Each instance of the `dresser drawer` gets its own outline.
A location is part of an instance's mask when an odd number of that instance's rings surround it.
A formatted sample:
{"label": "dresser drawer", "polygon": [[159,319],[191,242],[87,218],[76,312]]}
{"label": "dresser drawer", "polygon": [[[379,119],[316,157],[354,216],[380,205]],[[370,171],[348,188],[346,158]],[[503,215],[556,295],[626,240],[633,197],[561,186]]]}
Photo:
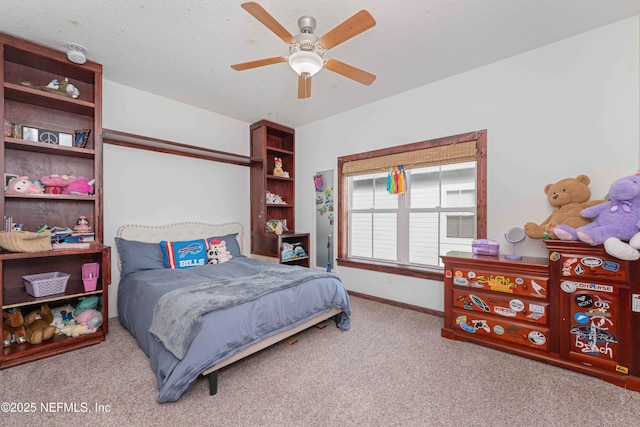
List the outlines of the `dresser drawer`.
{"label": "dresser drawer", "polygon": [[464,333],[477,336],[527,347],[532,347],[544,351],[549,351],[549,328],[536,325],[530,323],[513,321],[484,313],[466,311],[458,309],[453,309],[454,323],[454,329],[455,333]]}
{"label": "dresser drawer", "polygon": [[461,286],[507,294],[533,298],[548,299],[548,286],[549,278],[542,276],[519,275],[511,273],[498,273],[484,270],[452,266],[452,284],[455,286]]}
{"label": "dresser drawer", "polygon": [[580,280],[584,281],[589,280],[627,282],[628,278],[629,262],[618,259],[599,256],[595,255],[566,254],[553,251],[550,255],[550,260],[555,264],[557,263],[561,265],[561,276],[567,278],[572,277],[576,280]]}
{"label": "dresser drawer", "polygon": [[530,301],[525,299],[521,299],[505,294],[481,292],[474,292],[473,289],[453,288],[453,305],[454,307],[476,312],[488,313],[514,320],[520,320],[543,325],[548,325],[548,303],[540,301]]}

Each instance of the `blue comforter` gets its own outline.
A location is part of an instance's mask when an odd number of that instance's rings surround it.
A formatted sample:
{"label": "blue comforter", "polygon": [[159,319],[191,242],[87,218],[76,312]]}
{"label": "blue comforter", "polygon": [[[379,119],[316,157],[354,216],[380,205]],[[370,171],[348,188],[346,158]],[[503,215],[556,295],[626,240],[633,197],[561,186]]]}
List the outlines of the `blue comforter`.
{"label": "blue comforter", "polygon": [[179,288],[227,278],[240,278],[255,275],[266,269],[282,269],[285,276],[291,267],[284,265],[279,265],[245,257],[237,257],[226,263],[202,266],[181,270],[160,269],[137,272],[124,276],[120,282],[118,292],[118,310],[121,324],[130,331],[150,359],[152,368],[156,375],[159,389],[158,402],[175,401],[193,386],[199,374],[209,367],[245,348],[268,337],[296,326],[334,307],[344,310],[337,326],[346,331],[350,326],[350,303],[349,298],[339,279],[321,274],[317,277],[294,286],[268,293],[255,300],[207,313],[202,318],[202,324],[181,361],[152,336],[149,330],[153,321],[154,311],[162,295]]}

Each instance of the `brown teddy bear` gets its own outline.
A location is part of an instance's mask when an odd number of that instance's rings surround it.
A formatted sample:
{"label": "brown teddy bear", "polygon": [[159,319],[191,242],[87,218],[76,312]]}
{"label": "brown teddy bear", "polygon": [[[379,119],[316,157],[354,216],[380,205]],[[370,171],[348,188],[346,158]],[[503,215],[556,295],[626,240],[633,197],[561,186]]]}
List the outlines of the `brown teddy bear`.
{"label": "brown teddy bear", "polygon": [[537,239],[558,239],[553,232],[554,227],[560,225],[567,225],[574,228],[578,228],[591,222],[591,219],[586,219],[581,216],[581,211],[586,208],[603,202],[604,200],[589,201],[591,194],[589,187],[590,179],[587,175],[579,175],[574,178],[565,178],[551,184],[547,184],[544,189],[546,195],[550,204],[553,208],[551,215],[540,224],[529,222],[524,225],[526,235],[530,238]]}
{"label": "brown teddy bear", "polygon": [[14,308],[2,312],[3,322],[2,347],[10,346],[13,343],[22,343],[26,341],[25,336],[24,319],[20,310]]}
{"label": "brown teddy bear", "polygon": [[25,334],[27,342],[34,345],[39,344],[43,341],[52,338],[55,332],[56,328],[52,323],[54,318],[53,314],[47,304],[43,304],[39,310],[32,311],[24,318]]}

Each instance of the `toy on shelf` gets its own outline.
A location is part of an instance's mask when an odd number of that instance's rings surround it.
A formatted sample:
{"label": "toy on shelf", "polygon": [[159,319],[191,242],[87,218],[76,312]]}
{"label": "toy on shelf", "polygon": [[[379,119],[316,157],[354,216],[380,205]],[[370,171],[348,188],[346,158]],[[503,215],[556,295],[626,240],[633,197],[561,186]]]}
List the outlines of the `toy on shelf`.
{"label": "toy on shelf", "polygon": [[41,342],[52,338],[57,328],[52,324],[54,320],[54,315],[47,304],[42,304],[40,309],[32,311],[24,317],[24,325],[26,329],[25,332],[27,342],[34,345],[40,344]]}
{"label": "toy on shelf", "polygon": [[266,193],[266,203],[269,204],[281,204],[285,205],[288,203],[279,195],[271,192],[267,190]]}
{"label": "toy on shelf", "polygon": [[551,184],[547,184],[544,189],[548,201],[553,209],[551,215],[545,219],[542,223],[538,224],[531,222],[526,223],[524,227],[527,237],[534,239],[555,239],[557,238],[553,231],[554,226],[565,225],[574,228],[578,228],[591,222],[591,219],[585,218],[581,215],[581,211],[586,208],[600,203],[604,200],[589,201],[591,194],[589,187],[590,179],[587,175],[579,175],[574,178],[565,178]]}
{"label": "toy on shelf", "polygon": [[59,174],[53,174],[51,175],[40,177],[40,181],[44,186],[44,192],[48,194],[90,195],[94,193],[94,188],[95,180],[90,180],[82,176],[76,177],[71,174],[57,175]]}
{"label": "toy on shelf", "polygon": [[89,221],[86,216],[80,216],[77,221],[75,226],[74,227],[74,232],[79,233],[86,233],[91,232],[91,227]]}
{"label": "toy on shelf", "polygon": [[69,183],[62,189],[62,194],[90,195],[94,193],[94,188],[95,180],[90,180],[84,177],[80,176],[80,177],[71,178]]}
{"label": "toy on shelf", "polygon": [[15,308],[11,308],[3,311],[2,315],[3,317],[3,322],[2,347],[10,346],[13,343],[22,343],[26,342],[24,323],[24,319],[21,311]]}
{"label": "toy on shelf", "polygon": [[56,94],[73,98],[77,98],[80,94],[79,90],[75,86],[69,82],[67,77],[65,77],[61,84],[57,78],[52,80],[45,86],[40,86],[32,85],[30,82],[26,81],[21,82],[22,85],[28,87]]}
{"label": "toy on shelf", "polygon": [[273,175],[276,176],[283,176],[282,159],[278,157],[275,157],[274,160],[275,166],[273,171]]}
{"label": "toy on shelf", "polygon": [[581,211],[581,216],[594,220],[590,223],[576,229],[565,225],[556,226],[553,231],[560,240],[579,240],[592,246],[604,243],[609,237],[627,241],[634,237],[640,230],[639,226],[640,214],[640,176],[633,175],[618,179],[612,183],[609,189],[609,200]]}
{"label": "toy on shelf", "polygon": [[37,184],[31,182],[27,176],[23,176],[11,179],[8,184],[6,194],[14,195],[35,194],[40,194],[44,192],[43,188]]}

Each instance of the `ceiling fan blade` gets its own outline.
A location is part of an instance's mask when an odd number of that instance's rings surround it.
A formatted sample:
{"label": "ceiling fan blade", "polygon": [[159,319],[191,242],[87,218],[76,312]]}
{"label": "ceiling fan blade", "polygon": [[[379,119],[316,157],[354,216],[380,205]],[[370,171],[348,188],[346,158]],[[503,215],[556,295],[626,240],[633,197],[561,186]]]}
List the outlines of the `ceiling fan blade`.
{"label": "ceiling fan blade", "polygon": [[286,43],[289,44],[295,41],[294,36],[287,30],[260,5],[255,2],[247,2],[240,5],[244,9],[280,38]]}
{"label": "ceiling fan blade", "polygon": [[325,67],[331,71],[342,75],[346,77],[368,86],[372,84],[376,77],[375,75],[355,67],[334,59],[330,59],[326,61]]}
{"label": "ceiling fan blade", "polygon": [[258,60],[242,63],[231,65],[234,70],[239,71],[270,65],[283,62],[287,62],[287,58],[280,56],[279,57],[275,57]]}
{"label": "ceiling fan blade", "polygon": [[299,99],[308,98],[311,96],[311,77],[307,77],[299,76],[298,81],[298,97]]}
{"label": "ceiling fan blade", "polygon": [[376,25],[376,22],[370,13],[365,10],[360,10],[360,11],[331,30],[319,39],[319,43],[326,49],[330,49],[351,38],[363,32]]}

